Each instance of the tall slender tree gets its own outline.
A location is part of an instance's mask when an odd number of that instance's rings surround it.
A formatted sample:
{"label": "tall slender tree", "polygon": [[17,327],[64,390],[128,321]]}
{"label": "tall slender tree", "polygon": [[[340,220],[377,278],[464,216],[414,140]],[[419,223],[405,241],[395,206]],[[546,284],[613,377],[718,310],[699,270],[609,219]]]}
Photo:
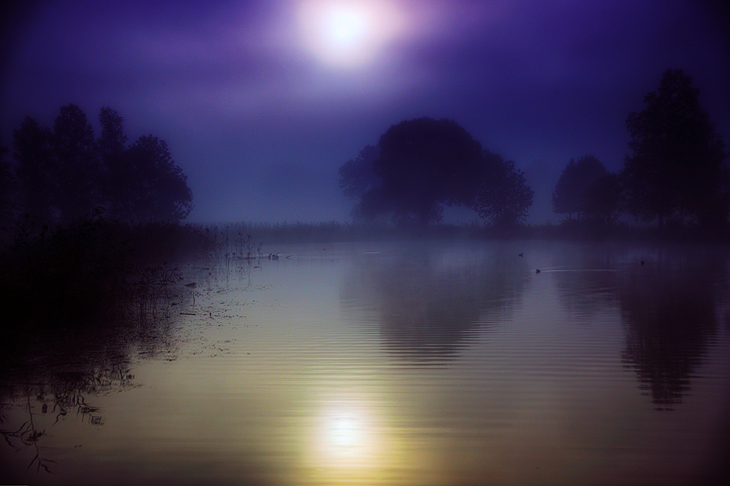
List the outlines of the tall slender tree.
{"label": "tall slender tree", "polygon": [[125,208],[127,204],[126,197],[123,188],[133,176],[128,169],[125,156],[127,140],[123,126],[124,119],[114,110],[108,107],[104,107],[100,111],[99,118],[101,133],[97,142],[104,169],[104,178],[103,183],[105,204],[108,216],[114,219],[128,220]]}
{"label": "tall slender tree", "polygon": [[8,159],[9,149],[2,144],[2,140],[0,138],[0,238],[9,234],[13,218],[14,202],[15,197],[14,190],[16,184],[11,169],[10,163]]}
{"label": "tall slender tree", "polygon": [[46,127],[40,126],[35,119],[28,116],[24,119],[19,128],[14,131],[13,144],[14,170],[18,183],[18,200],[21,211],[28,215],[33,222],[39,225],[47,225],[57,222],[56,200],[58,193],[57,173],[59,172],[58,165],[53,149],[53,139],[52,132]]}
{"label": "tall slender tree", "polygon": [[631,138],[629,145],[632,154],[626,156],[623,170],[629,201],[629,209],[637,217],[645,221],[658,221],[661,227],[668,218],[678,218],[697,222],[708,227],[727,225],[730,200],[724,143],[708,113],[700,104],[699,97],[700,91],[692,85],[692,79],[681,70],[670,70],[664,73],[657,90],[646,95],[644,99],[645,107],[641,112],[629,114],[626,122]]}
{"label": "tall slender tree", "polygon": [[52,130],[41,126],[29,116],[14,133],[15,172],[19,188],[20,209],[31,216],[33,221],[41,224],[64,223],[98,214],[101,208],[106,209],[108,217],[126,222],[141,223],[160,221],[181,221],[192,211],[192,193],[187,184],[187,178],[180,167],[176,165],[165,142],[151,135],[140,137],[132,146],[127,146],[127,138],[123,129],[123,118],[115,111],[107,107],[101,109],[99,117],[101,132],[99,139],[94,138],[93,130],[81,108],[73,104],[62,107]]}
{"label": "tall slender tree", "polygon": [[61,107],[59,115],[55,119],[53,131],[53,149],[57,163],[55,176],[58,186],[58,191],[55,202],[60,211],[62,221],[67,222],[79,218],[87,217],[94,207],[102,202],[102,188],[99,184],[102,178],[102,168],[92,127],[83,111],[75,103]]}

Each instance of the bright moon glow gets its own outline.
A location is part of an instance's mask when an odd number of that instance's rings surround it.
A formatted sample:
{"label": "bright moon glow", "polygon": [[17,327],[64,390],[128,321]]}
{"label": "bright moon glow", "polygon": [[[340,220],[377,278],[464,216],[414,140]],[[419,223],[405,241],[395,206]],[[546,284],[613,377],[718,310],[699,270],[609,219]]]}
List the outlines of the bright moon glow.
{"label": "bright moon glow", "polygon": [[357,45],[357,43],[362,42],[365,34],[367,25],[363,17],[359,12],[346,10],[340,11],[335,10],[330,13],[324,33],[330,32],[332,38],[331,41],[343,48],[351,48]]}
{"label": "bright moon glow", "polygon": [[402,15],[393,2],[373,0],[311,0],[302,3],[299,13],[299,21],[305,47],[319,59],[331,65],[344,68],[352,68],[361,67],[373,61],[387,43],[394,39],[402,32],[404,24]]}

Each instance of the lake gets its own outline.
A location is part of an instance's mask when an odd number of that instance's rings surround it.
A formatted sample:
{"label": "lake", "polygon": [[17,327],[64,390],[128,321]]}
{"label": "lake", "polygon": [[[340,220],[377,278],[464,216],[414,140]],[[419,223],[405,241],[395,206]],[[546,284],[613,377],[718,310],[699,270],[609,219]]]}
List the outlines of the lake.
{"label": "lake", "polygon": [[17,355],[1,359],[0,483],[48,484],[387,485],[668,485],[725,484],[730,444],[730,251],[720,246],[519,241],[479,242],[437,242],[271,245],[263,250],[278,254],[278,259],[242,260],[230,253],[180,265],[183,282],[126,312],[121,325],[62,330],[28,336]]}

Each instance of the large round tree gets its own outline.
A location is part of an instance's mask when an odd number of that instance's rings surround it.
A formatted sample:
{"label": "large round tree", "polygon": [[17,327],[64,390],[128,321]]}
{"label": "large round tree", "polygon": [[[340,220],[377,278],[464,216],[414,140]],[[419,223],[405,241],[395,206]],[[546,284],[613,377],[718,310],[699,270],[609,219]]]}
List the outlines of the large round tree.
{"label": "large round tree", "polygon": [[445,119],[434,120],[427,117],[403,122],[389,128],[379,139],[380,155],[375,161],[373,168],[382,181],[378,196],[382,203],[393,212],[396,218],[413,219],[422,224],[441,220],[443,206],[457,204],[470,205],[478,187],[475,176],[480,171],[482,147],[466,130],[453,121]]}
{"label": "large round tree", "polygon": [[[531,201],[532,192],[526,185],[520,171],[515,170],[513,165],[488,152],[462,127],[452,120],[421,118],[404,121],[391,127],[381,136],[377,147],[366,147],[357,159],[348,162],[340,168],[340,185],[348,196],[358,200],[353,213],[367,221],[384,215],[398,222],[414,222],[422,226],[441,220],[444,206],[464,206],[478,211],[481,216],[494,224],[504,225],[507,219],[522,221]],[[512,210],[504,205],[514,205],[518,201],[526,207]]]}

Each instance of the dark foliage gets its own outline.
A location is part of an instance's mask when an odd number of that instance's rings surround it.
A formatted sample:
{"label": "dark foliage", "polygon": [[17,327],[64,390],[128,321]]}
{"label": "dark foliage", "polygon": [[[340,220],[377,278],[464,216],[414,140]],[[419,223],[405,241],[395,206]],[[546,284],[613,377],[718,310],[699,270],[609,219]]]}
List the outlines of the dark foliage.
{"label": "dark foliage", "polygon": [[342,190],[345,196],[351,199],[357,199],[361,198],[363,194],[381,185],[381,179],[373,170],[374,163],[380,157],[380,150],[379,146],[366,145],[360,152],[357,158],[350,160],[340,167],[339,172],[340,176],[339,183]]}
{"label": "dark foliage", "polygon": [[523,172],[515,167],[512,161],[505,162],[498,156],[485,151],[484,156],[485,160],[493,160],[488,164],[491,174],[477,194],[475,207],[480,216],[494,227],[503,229],[513,227],[523,222],[527,216],[528,210],[533,202],[534,192],[527,184]]}
{"label": "dark foliage", "polygon": [[587,216],[586,197],[588,188],[598,179],[608,173],[604,164],[592,155],[586,155],[576,161],[572,158],[563,170],[552,195],[552,200],[554,212],[560,214],[568,214],[570,218],[574,213],[581,217]]}
{"label": "dark foliage", "polygon": [[11,231],[11,225],[14,206],[14,189],[16,185],[7,156],[10,150],[3,145],[0,138],[0,241],[5,240]]}
{"label": "dark foliage", "polygon": [[613,173],[607,173],[595,179],[583,193],[583,214],[590,219],[605,224],[610,225],[614,224],[623,213],[625,206],[624,185],[620,175]]}
{"label": "dark foliage", "polygon": [[377,147],[369,146],[362,150],[358,159],[349,161],[340,168],[340,186],[348,197],[358,200],[352,212],[356,219],[375,221],[379,218],[388,218],[401,225],[414,223],[422,227],[442,220],[443,207],[456,205],[475,209],[485,220],[497,225],[513,224],[524,220],[527,208],[532,202],[532,191],[525,183],[523,174],[515,169],[513,162],[504,162],[499,156],[483,151],[481,145],[462,127],[453,121],[445,119],[420,118],[393,125],[381,136]]}
{"label": "dark foliage", "polygon": [[178,224],[192,209],[192,196],[182,170],[176,166],[164,141],[152,136],[142,137],[127,147],[122,118],[113,110],[104,107],[100,112],[101,136],[97,141],[83,111],[77,105],[68,105],[61,108],[51,131],[28,116],[14,133],[14,160],[11,165],[4,161],[5,150],[0,152],[0,183],[3,223],[3,246],[0,255],[0,292],[10,304],[5,307],[6,319],[16,325],[31,324],[36,327],[59,327],[92,320],[97,313],[114,313],[117,305],[128,297],[134,276],[141,273],[172,275],[167,267],[151,273],[144,269],[178,257],[184,248],[199,249],[205,247],[202,231]]}
{"label": "dark foliage", "polygon": [[192,211],[192,194],[187,184],[187,177],[172,159],[167,144],[163,141],[150,135],[141,137],[124,152],[122,163],[112,174],[116,177],[111,181],[115,192],[120,196],[115,207],[120,208],[119,215],[123,220],[144,223],[159,221],[181,221]]}
{"label": "dark foliage", "polygon": [[88,216],[91,210],[103,201],[101,181],[103,169],[98,158],[93,130],[84,113],[78,106],[71,104],[61,108],[60,113],[55,119],[52,142],[53,156],[52,162],[53,166],[52,176],[56,185],[53,203],[60,214],[61,222],[65,223]]}
{"label": "dark foliage", "polygon": [[421,224],[441,220],[443,205],[459,204],[470,205],[478,188],[476,174],[481,163],[481,145],[463,128],[451,120],[422,118],[403,122],[388,129],[379,139],[380,157],[374,162],[374,171],[382,180],[379,196],[393,211],[398,219],[414,219]]}
{"label": "dark foliage", "polygon": [[20,209],[34,220],[39,226],[51,224],[55,220],[54,202],[58,191],[56,173],[58,171],[53,149],[53,138],[50,129],[40,126],[32,117],[26,117],[19,129],[14,131],[14,171],[18,184]]}
{"label": "dark foliage", "polygon": [[29,116],[14,133],[14,172],[19,189],[17,213],[26,215],[36,228],[63,224],[101,214],[109,218],[128,223],[144,223],[160,221],[180,221],[188,215],[192,208],[192,195],[185,175],[175,163],[165,142],[151,135],[141,137],[130,146],[126,146],[127,138],[123,130],[123,119],[117,112],[107,107],[101,109],[99,119],[102,130],[98,140],[94,138],[93,130],[82,110],[76,105],[71,104],[61,108],[52,130],[41,126]]}
{"label": "dark foliage", "polygon": [[648,94],[644,99],[646,106],[643,111],[629,114],[626,124],[631,136],[630,147],[632,154],[626,157],[623,171],[626,183],[629,210],[637,217],[645,221],[658,220],[660,226],[670,219],[686,222],[695,222],[709,228],[727,227],[730,204],[730,191],[728,185],[728,171],[725,161],[724,144],[708,114],[699,103],[699,89],[692,87],[691,78],[679,70],[666,70],[657,90]]}

